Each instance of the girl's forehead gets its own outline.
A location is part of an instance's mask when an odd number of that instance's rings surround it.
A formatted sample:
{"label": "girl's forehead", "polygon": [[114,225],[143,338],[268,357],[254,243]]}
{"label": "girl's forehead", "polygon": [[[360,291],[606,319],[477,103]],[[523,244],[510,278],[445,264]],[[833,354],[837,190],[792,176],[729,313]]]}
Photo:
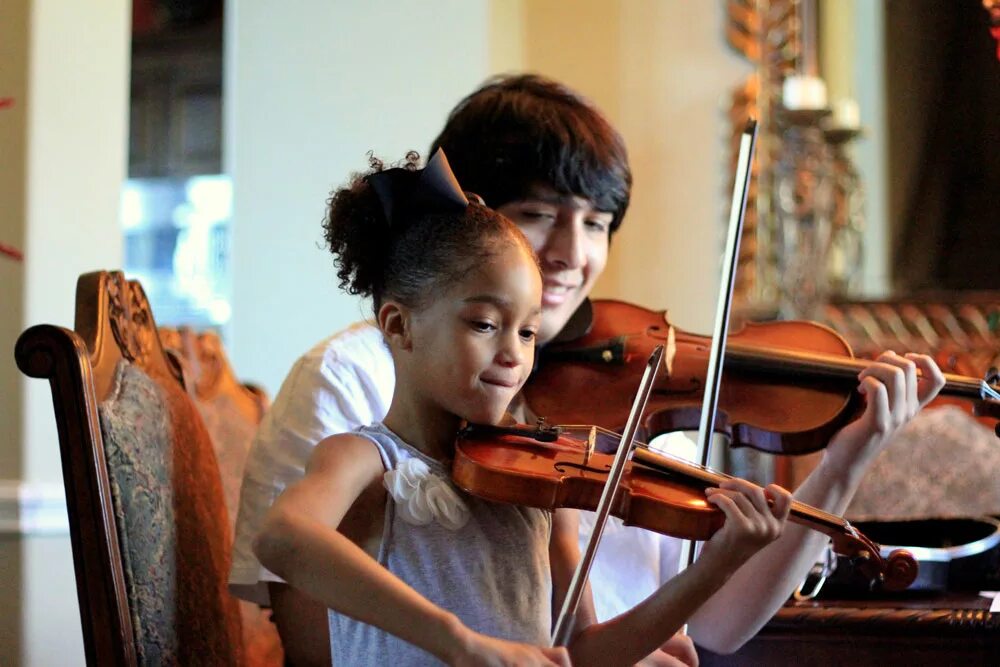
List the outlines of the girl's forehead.
{"label": "girl's forehead", "polygon": [[502,302],[512,305],[519,305],[541,300],[541,275],[533,255],[530,251],[513,242],[504,245],[475,265],[462,279],[452,284],[448,290],[453,298],[468,302],[494,302],[498,305]]}

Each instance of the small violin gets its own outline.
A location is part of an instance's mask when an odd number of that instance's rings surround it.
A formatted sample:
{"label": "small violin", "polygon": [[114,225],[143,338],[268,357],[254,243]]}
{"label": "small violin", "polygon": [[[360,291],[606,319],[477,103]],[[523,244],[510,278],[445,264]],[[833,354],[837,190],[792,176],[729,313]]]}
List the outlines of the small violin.
{"label": "small violin", "polygon": [[[530,410],[553,423],[593,423],[613,431],[620,430],[629,412],[635,385],[652,348],[665,344],[668,353],[662,370],[657,374],[640,434],[647,442],[667,431],[698,430],[710,345],[709,338],[674,328],[666,319],[666,313],[615,300],[584,302],[586,332],[570,340],[558,340],[540,350],[538,366],[523,390]],[[805,454],[824,448],[834,433],[859,415],[865,406],[857,390],[857,375],[868,363],[854,358],[849,344],[833,330],[811,321],[783,321],[750,324],[728,336],[714,430],[729,436],[732,446],[747,446],[774,454]],[[946,384],[939,394],[973,401],[976,415],[1000,418],[998,377],[994,372],[984,380],[945,373]]]}
{"label": "small violin", "polygon": [[[553,427],[540,423],[536,426],[467,426],[458,434],[452,470],[453,482],[466,492],[493,501],[524,505],[543,509],[572,508],[593,511],[597,506],[613,458],[611,454],[618,446],[620,435],[594,426],[571,426]],[[725,514],[706,501],[704,490],[731,477],[657,452],[638,442],[632,460],[628,465],[611,512],[628,524],[684,539],[708,540],[724,524]],[[850,558],[871,583],[892,591],[904,590],[915,580],[919,568],[911,553],[897,549],[883,560],[879,547],[842,518],[793,500],[789,520],[831,536],[835,552]]]}

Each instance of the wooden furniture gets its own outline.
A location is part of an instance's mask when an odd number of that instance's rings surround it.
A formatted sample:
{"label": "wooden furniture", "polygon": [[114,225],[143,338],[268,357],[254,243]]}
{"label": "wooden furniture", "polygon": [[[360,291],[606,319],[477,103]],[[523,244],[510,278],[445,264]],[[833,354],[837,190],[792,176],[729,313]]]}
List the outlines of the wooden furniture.
{"label": "wooden furniture", "polygon": [[164,354],[142,286],[118,273],[99,272],[82,275],[77,283],[75,331],[43,324],[26,330],[17,341],[15,356],[22,373],[50,381],[58,430],[86,658],[89,665],[190,664],[244,664],[238,604],[226,589],[230,543],[219,472],[208,434],[196,408],[182,386],[179,368]]}
{"label": "wooden furniture", "polygon": [[1000,659],[1000,614],[989,613],[990,599],[976,595],[955,593],[939,597],[871,600],[788,602],[760,632],[737,653],[725,657],[700,650],[701,666],[818,665],[849,665],[853,667],[885,667],[889,665],[906,665],[912,667],[950,665],[996,665]]}
{"label": "wooden furniture", "polygon": [[[235,539],[235,523],[239,505],[239,495],[247,460],[256,430],[269,404],[268,398],[263,389],[239,381],[225,353],[219,336],[211,331],[197,332],[183,326],[178,328],[159,327],[159,336],[164,348],[180,368],[185,387],[198,408],[212,441],[218,463],[229,521],[229,539]],[[277,666],[283,663],[283,650],[276,626],[271,620],[271,611],[242,599],[239,603],[242,622],[246,664],[253,667]]]}

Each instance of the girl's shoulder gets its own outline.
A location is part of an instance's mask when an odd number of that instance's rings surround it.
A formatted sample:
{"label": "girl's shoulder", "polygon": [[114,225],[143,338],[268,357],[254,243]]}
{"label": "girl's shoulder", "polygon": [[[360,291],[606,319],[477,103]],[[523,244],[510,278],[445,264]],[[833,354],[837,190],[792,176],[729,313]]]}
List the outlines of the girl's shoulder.
{"label": "girl's shoulder", "polygon": [[382,457],[376,444],[369,438],[354,432],[349,432],[327,436],[316,445],[306,467],[306,474],[322,474],[326,472],[336,473],[338,477],[347,472],[353,476],[360,475],[373,478],[384,473]]}

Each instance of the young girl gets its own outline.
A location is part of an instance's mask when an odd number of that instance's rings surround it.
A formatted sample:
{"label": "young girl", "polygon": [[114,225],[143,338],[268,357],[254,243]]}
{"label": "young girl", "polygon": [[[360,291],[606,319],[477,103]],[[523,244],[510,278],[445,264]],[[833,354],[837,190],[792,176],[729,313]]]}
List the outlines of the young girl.
{"label": "young girl", "polygon": [[351,293],[372,296],[377,323],[391,351],[397,385],[385,420],[350,434],[333,435],[317,445],[301,481],[288,488],[273,506],[254,548],[264,566],[331,608],[329,623],[334,665],[423,665],[435,658],[453,665],[509,665],[588,664],[631,664],[654,652],[751,555],[778,536],[788,513],[789,494],[770,487],[771,508],[763,490],[741,481],[707,492],[707,500],[726,513],[725,526],[706,544],[697,562],[632,610],[604,624],[594,624],[591,602],[585,599],[577,616],[576,633],[567,648],[548,646],[553,611],[558,609],[578,558],[576,513],[570,510],[547,511],[480,500],[460,492],[450,483],[448,463],[461,421],[497,424],[530,372],[541,309],[541,276],[531,247],[515,224],[478,202],[467,202],[440,151],[421,172],[412,155],[404,168],[381,170],[381,164],[332,196],[325,224],[327,242],[337,261],[341,285]]}

